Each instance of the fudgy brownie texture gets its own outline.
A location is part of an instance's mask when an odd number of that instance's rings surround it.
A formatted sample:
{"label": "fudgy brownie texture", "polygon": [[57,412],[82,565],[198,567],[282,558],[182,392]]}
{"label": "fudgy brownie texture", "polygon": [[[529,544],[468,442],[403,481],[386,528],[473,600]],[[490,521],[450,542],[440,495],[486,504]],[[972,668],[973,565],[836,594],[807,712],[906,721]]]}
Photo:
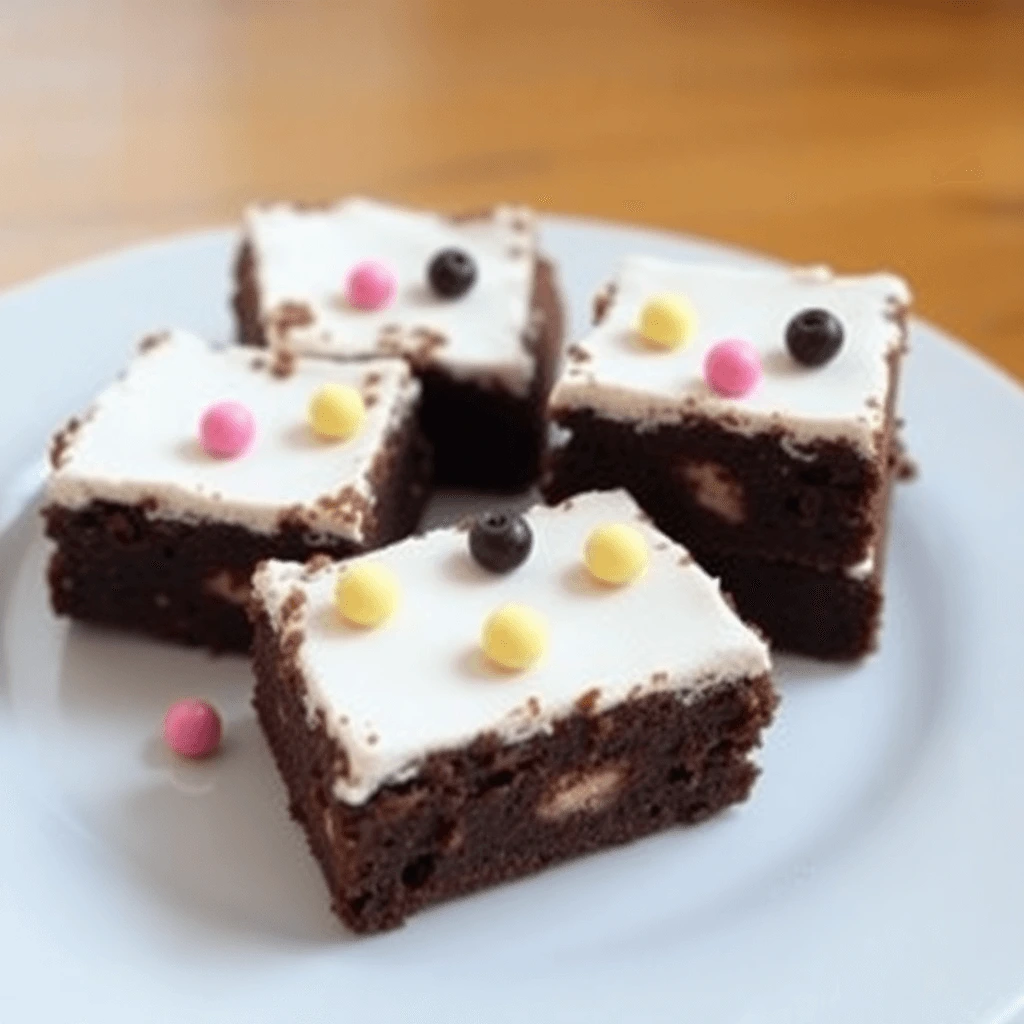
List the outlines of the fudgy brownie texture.
{"label": "fudgy brownie texture", "polygon": [[909,461],[901,439],[894,435],[883,494],[883,529],[875,547],[871,572],[854,576],[846,569],[816,570],[798,564],[713,551],[694,553],[704,570],[719,577],[740,615],[759,628],[777,650],[838,662],[862,657],[876,649],[884,598],[884,575],[888,536],[888,506],[894,483],[904,479]]}
{"label": "fudgy brownie texture", "polygon": [[430,755],[414,780],[382,789],[362,806],[347,805],[333,797],[330,781],[345,770],[345,756],[319,721],[310,727],[302,677],[294,658],[299,635],[278,636],[266,614],[255,609],[255,707],[288,791],[291,813],[303,828],[330,890],[336,914],[353,930],[366,933],[394,928],[421,907],[525,875],[581,854],[632,840],[668,826],[696,822],[748,796],[758,770],[748,757],[773,714],[778,699],[767,676],[723,683],[685,701],[670,692],[639,698],[595,715],[585,707],[555,725],[553,732],[505,746],[494,736],[483,736],[464,749]]}
{"label": "fudgy brownie texture", "polygon": [[[546,405],[558,360],[564,328],[564,314],[552,262],[542,257],[537,257],[529,325],[521,341],[536,357],[536,371],[527,395],[513,394],[498,381],[485,386],[477,380],[461,380],[432,365],[415,366],[423,385],[421,420],[425,433],[434,450],[436,483],[441,486],[476,488],[499,492],[515,492],[526,488],[537,479],[546,442]],[[256,346],[266,346],[266,336],[261,321],[256,256],[248,240],[241,245],[236,259],[234,305],[241,342]]]}
{"label": "fudgy brownie texture", "polygon": [[543,489],[546,500],[555,504],[577,493],[625,486],[665,533],[694,549],[716,550],[797,561],[812,567],[828,568],[857,562],[879,534],[885,466],[866,460],[849,446],[834,442],[818,442],[813,448],[814,460],[793,458],[780,445],[783,434],[740,435],[701,417],[639,431],[635,424],[604,418],[586,409],[558,415],[557,424],[572,433],[569,442],[552,453]]}
{"label": "fudgy brownie texture", "polygon": [[[666,534],[695,549],[793,562],[815,568],[832,569],[859,563],[882,536],[887,508],[889,466],[887,457],[868,458],[848,443],[825,440],[794,446],[783,427],[750,435],[731,429],[728,414],[717,420],[691,414],[672,424],[641,424],[609,418],[589,409],[553,410],[552,421],[569,436],[548,454],[541,488],[547,501],[555,504],[576,493],[625,486]],[[890,355],[884,426],[878,441],[878,452],[887,453],[896,448],[898,419],[895,412],[900,366],[906,342]],[[907,330],[905,309],[894,314],[904,338]],[[597,320],[604,308],[597,304]]]}
{"label": "fudgy brownie texture", "polygon": [[430,468],[429,447],[421,437],[415,420],[410,417],[407,426],[394,434],[371,473],[378,501],[367,525],[363,544],[309,532],[300,523],[284,521],[274,534],[257,533],[238,525],[212,522],[188,522],[153,517],[154,508],[95,501],[77,510],[53,504],[43,509],[47,535],[57,543],[48,570],[52,606],[57,613],[85,621],[141,632],[186,644],[205,646],[216,651],[248,651],[252,631],[245,609],[249,578],[258,562],[269,557],[302,561],[319,552],[342,558],[401,539],[415,529],[427,499]]}
{"label": "fudgy brownie texture", "polygon": [[852,578],[842,569],[821,571],[795,564],[742,555],[714,553],[695,553],[698,563],[711,575],[720,577],[723,588],[732,598],[738,613],[770,639],[773,649],[828,660],[847,660],[862,657],[875,649],[883,600],[881,565],[865,578]]}

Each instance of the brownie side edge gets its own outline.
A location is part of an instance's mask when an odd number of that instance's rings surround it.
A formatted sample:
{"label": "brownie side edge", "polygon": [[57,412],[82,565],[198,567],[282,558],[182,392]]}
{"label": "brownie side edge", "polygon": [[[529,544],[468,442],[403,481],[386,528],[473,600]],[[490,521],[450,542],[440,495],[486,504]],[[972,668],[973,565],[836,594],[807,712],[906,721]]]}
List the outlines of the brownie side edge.
{"label": "brownie side edge", "polygon": [[555,725],[553,732],[506,746],[491,734],[462,749],[429,755],[415,780],[383,788],[363,806],[350,806],[335,799],[330,785],[345,757],[319,718],[309,719],[303,676],[294,659],[299,634],[276,630],[263,610],[250,606],[255,620],[255,708],[287,789],[291,814],[303,828],[327,883],[335,912],[353,931],[372,932],[392,928],[423,907],[527,875],[582,854],[625,843],[670,826],[697,822],[748,796],[758,772],[748,756],[772,718],[778,698],[767,676],[728,682],[685,701],[670,692],[639,698],[595,715],[581,709]]}
{"label": "brownie side edge", "polygon": [[546,407],[560,353],[564,327],[564,312],[553,262],[543,257],[537,258],[529,324],[523,343],[534,361],[534,370],[527,395],[513,394],[498,381],[488,382],[479,378],[458,379],[439,365],[428,365],[419,370],[424,389],[422,412],[424,431],[434,445],[438,486],[471,487],[500,492],[515,492],[526,488],[537,479],[546,445],[547,432]]}
{"label": "brownie side edge", "polygon": [[368,515],[363,543],[310,531],[301,521],[285,519],[274,533],[257,533],[237,524],[157,518],[151,505],[135,505],[96,500],[76,510],[50,503],[42,509],[47,536],[57,543],[47,570],[52,605],[57,614],[110,627],[130,630],[193,646],[205,646],[216,651],[245,651],[250,647],[251,629],[244,607],[252,570],[265,557],[302,561],[321,553],[339,560],[397,540],[415,530],[429,493],[429,449],[419,431],[416,415],[410,414],[391,436],[372,467],[369,479],[379,499]]}

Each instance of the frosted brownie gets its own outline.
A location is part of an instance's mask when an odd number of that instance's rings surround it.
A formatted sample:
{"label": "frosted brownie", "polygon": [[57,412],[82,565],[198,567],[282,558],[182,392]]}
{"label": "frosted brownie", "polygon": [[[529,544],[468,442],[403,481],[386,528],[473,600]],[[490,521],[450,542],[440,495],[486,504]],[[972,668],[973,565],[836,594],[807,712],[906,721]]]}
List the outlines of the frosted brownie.
{"label": "frosted brownie", "polygon": [[[422,423],[435,451],[437,480],[440,484],[506,490],[523,488],[536,478],[545,438],[544,413],[562,338],[563,313],[552,263],[539,252],[534,215],[523,207],[501,206],[479,214],[456,218],[408,209],[354,197],[327,207],[313,208],[281,203],[248,209],[237,264],[235,305],[242,341],[284,352],[346,359],[399,354],[408,359],[423,383]],[[368,260],[381,261],[394,276],[395,291],[380,308],[355,308],[346,293],[346,281],[353,268]]]}
{"label": "frosted brownie", "polygon": [[[244,606],[252,569],[264,557],[304,559],[319,551],[340,557],[361,552],[404,536],[414,528],[425,500],[429,461],[415,417],[420,388],[402,360],[377,360],[352,365],[302,359],[283,367],[248,349],[215,350],[195,336],[173,331],[146,339],[126,373],[55,437],[43,512],[48,535],[57,543],[48,571],[53,605],[59,614],[217,649],[247,649],[251,633]],[[360,428],[349,440],[327,440],[313,433],[306,419],[312,396],[325,386],[346,386],[365,411]],[[235,457],[219,457],[202,448],[198,431],[206,412],[225,403],[240,405],[250,414],[251,446]]]}
{"label": "frosted brownie", "polygon": [[[551,417],[566,433],[553,459],[547,491],[555,498],[580,490],[629,484],[641,491],[650,512],[673,534],[700,546],[827,567],[853,565],[865,558],[882,533],[889,454],[893,447],[898,370],[905,345],[908,290],[901,280],[888,274],[838,278],[826,270],[740,270],[635,257],[627,260],[601,307],[601,317],[587,336],[569,348],[567,364],[551,396]],[[705,381],[703,366],[711,346],[723,339],[744,339],[760,352],[764,378],[752,393],[736,399],[715,394]],[[665,351],[646,345],[636,328],[642,310],[652,296],[666,293],[683,296],[693,308],[692,335],[680,349]],[[808,310],[822,310],[839,320],[844,338],[836,355],[821,366],[802,365],[790,354],[784,338],[791,320]]]}
{"label": "frosted brownie", "polygon": [[[277,561],[265,562],[253,576],[255,706],[287,788],[291,806],[324,873],[337,914],[356,932],[390,929],[427,904],[509,880],[572,857],[705,817],[748,796],[758,771],[749,758],[777,704],[766,645],[736,616],[713,580],[678,546],[656,530],[624,491],[579,496],[555,508],[537,507],[523,517],[485,517],[473,526],[432,532],[347,563],[316,560],[305,567]],[[351,626],[335,602],[346,581],[372,570],[389,575],[401,596],[392,618],[375,628]],[[639,576],[619,585],[600,582],[592,573],[593,536],[619,532],[632,537]],[[475,543],[481,527],[514,527],[507,547]],[[510,637],[492,629],[512,602],[524,632]],[[509,670],[504,642],[538,660]],[[547,640],[531,649],[545,627]]]}
{"label": "frosted brownie", "polygon": [[[551,395],[550,412],[561,436],[552,454],[544,489],[550,501],[595,488],[627,487],[666,533],[681,541],[723,578],[743,614],[757,622],[779,646],[827,657],[853,657],[872,646],[881,602],[881,575],[854,571],[883,549],[895,431],[899,368],[906,342],[907,286],[891,274],[839,278],[827,270],[744,270],[631,257],[598,299],[593,330],[568,350],[567,364]],[[677,302],[684,338],[676,347],[654,346],[642,332],[641,320],[661,296]],[[745,393],[728,395],[710,377],[713,354],[723,349],[748,353],[755,367]],[[820,621],[805,617],[802,630],[774,631],[770,613],[782,603],[812,608],[823,600],[837,603]],[[793,588],[765,590],[764,582],[786,579]]]}

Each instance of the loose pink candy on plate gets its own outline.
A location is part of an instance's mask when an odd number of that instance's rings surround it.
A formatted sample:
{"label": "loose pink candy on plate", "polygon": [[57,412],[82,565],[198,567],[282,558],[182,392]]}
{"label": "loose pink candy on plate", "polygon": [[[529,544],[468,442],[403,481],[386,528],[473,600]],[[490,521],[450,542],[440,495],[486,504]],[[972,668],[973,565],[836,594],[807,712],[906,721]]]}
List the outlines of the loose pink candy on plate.
{"label": "loose pink candy on plate", "polygon": [[346,295],[348,303],[355,308],[369,311],[382,309],[389,305],[395,294],[397,287],[396,277],[390,267],[378,260],[366,260],[355,265],[349,273],[346,284]]}
{"label": "loose pink candy on plate", "polygon": [[219,748],[222,732],[220,716],[213,706],[197,698],[189,698],[177,702],[167,711],[163,725],[163,733],[166,744],[176,753],[186,758],[201,758],[209,756]]}
{"label": "loose pink candy on plate", "polygon": [[721,397],[739,398],[750,394],[758,385],[762,377],[762,366],[759,352],[751,343],[739,339],[731,339],[717,342],[706,355],[704,366],[705,380],[712,391]]}
{"label": "loose pink candy on plate", "polygon": [[250,410],[244,404],[234,401],[220,401],[207,408],[201,418],[199,428],[200,441],[205,451],[212,456],[220,458],[234,458],[243,454],[251,445],[255,436],[255,420]]}

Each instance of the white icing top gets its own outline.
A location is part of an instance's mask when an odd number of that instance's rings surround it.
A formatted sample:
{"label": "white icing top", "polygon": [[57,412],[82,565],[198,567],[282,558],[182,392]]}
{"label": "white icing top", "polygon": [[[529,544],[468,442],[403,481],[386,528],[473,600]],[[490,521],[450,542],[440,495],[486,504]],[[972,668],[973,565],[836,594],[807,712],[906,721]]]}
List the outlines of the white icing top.
{"label": "white icing top", "polygon": [[[260,299],[260,314],[270,347],[289,347],[298,353],[350,357],[405,353],[441,366],[454,375],[498,380],[518,395],[528,390],[534,374],[534,359],[522,342],[529,323],[536,252],[534,216],[526,208],[502,206],[472,219],[456,222],[439,214],[414,211],[353,197],[327,209],[313,210],[282,204],[248,209],[244,229],[254,248]],[[356,263],[369,259],[382,260],[394,270],[398,284],[397,296],[386,309],[363,312],[348,306],[343,293],[348,272]],[[467,252],[477,264],[477,279],[466,295],[453,299],[436,297],[426,281],[429,262],[442,249],[455,247]],[[299,303],[313,315],[311,324],[283,327],[276,314],[284,303]],[[432,348],[417,328],[443,337],[444,343]],[[383,329],[391,325],[398,329],[385,336]]]}
{"label": "white icing top", "polygon": [[[879,454],[877,433],[883,424],[891,374],[888,356],[904,342],[895,315],[910,303],[910,293],[902,279],[888,274],[836,277],[826,267],[797,270],[753,270],[680,263],[635,256],[627,259],[614,283],[614,296],[604,319],[574,348],[550,399],[553,410],[591,408],[605,416],[647,424],[674,422],[687,414],[732,418],[729,428],[750,433],[782,426],[793,442],[845,439],[873,457]],[[765,374],[755,393],[740,399],[719,398],[709,390],[703,379],[703,360],[714,342],[731,338],[746,339],[759,349]],[[813,306],[832,311],[844,325],[844,343],[838,354],[822,367],[801,366],[789,355],[784,339],[787,323],[797,313]],[[665,292],[685,295],[696,311],[696,332],[686,346],[669,352],[647,346],[635,332],[641,309],[651,297]]]}
{"label": "white icing top", "polygon": [[[219,351],[193,335],[175,331],[144,345],[124,376],[101,393],[78,428],[48,482],[47,499],[52,503],[76,509],[96,499],[132,504],[153,499],[152,517],[204,520],[239,524],[259,533],[276,531],[282,513],[301,507],[301,517],[311,530],[359,542],[363,539],[366,501],[371,509],[376,500],[367,475],[391,430],[413,410],[420,390],[404,361],[396,359],[350,364],[298,359],[291,375],[281,378],[269,372],[270,356],[241,346]],[[329,380],[361,387],[369,405],[362,431],[349,442],[327,442],[314,437],[306,422],[307,405],[316,388]],[[256,439],[249,451],[237,459],[218,459],[204,453],[198,441],[198,422],[209,404],[226,399],[243,402],[256,420]],[[357,501],[332,501],[345,491]]]}
{"label": "white icing top", "polygon": [[[635,503],[623,491],[581,495],[556,508],[538,507],[528,513],[535,542],[528,561],[507,575],[492,575],[472,561],[465,529],[442,529],[359,558],[385,562],[398,575],[403,599],[395,618],[377,631],[346,627],[331,601],[338,570],[336,565],[314,570],[280,560],[263,563],[254,576],[254,592],[279,628],[297,630],[302,639],[296,655],[306,686],[310,716],[322,713],[328,732],[346,751],[350,774],[335,781],[335,796],[351,805],[364,802],[381,786],[410,779],[429,753],[460,748],[490,730],[509,743],[550,729],[555,720],[573,713],[576,701],[596,686],[600,692],[594,710],[603,710],[632,698],[670,689],[685,698],[717,683],[770,671],[767,646],[730,610],[717,585],[686,554],[642,518]],[[482,621],[508,600],[529,604],[546,616],[551,646],[537,666],[519,674],[490,668],[478,646]],[[596,524],[607,522],[635,522],[648,540],[651,558],[647,573],[634,584],[615,589],[595,582],[581,563],[585,537]],[[296,589],[307,598],[282,628],[282,605]]]}

